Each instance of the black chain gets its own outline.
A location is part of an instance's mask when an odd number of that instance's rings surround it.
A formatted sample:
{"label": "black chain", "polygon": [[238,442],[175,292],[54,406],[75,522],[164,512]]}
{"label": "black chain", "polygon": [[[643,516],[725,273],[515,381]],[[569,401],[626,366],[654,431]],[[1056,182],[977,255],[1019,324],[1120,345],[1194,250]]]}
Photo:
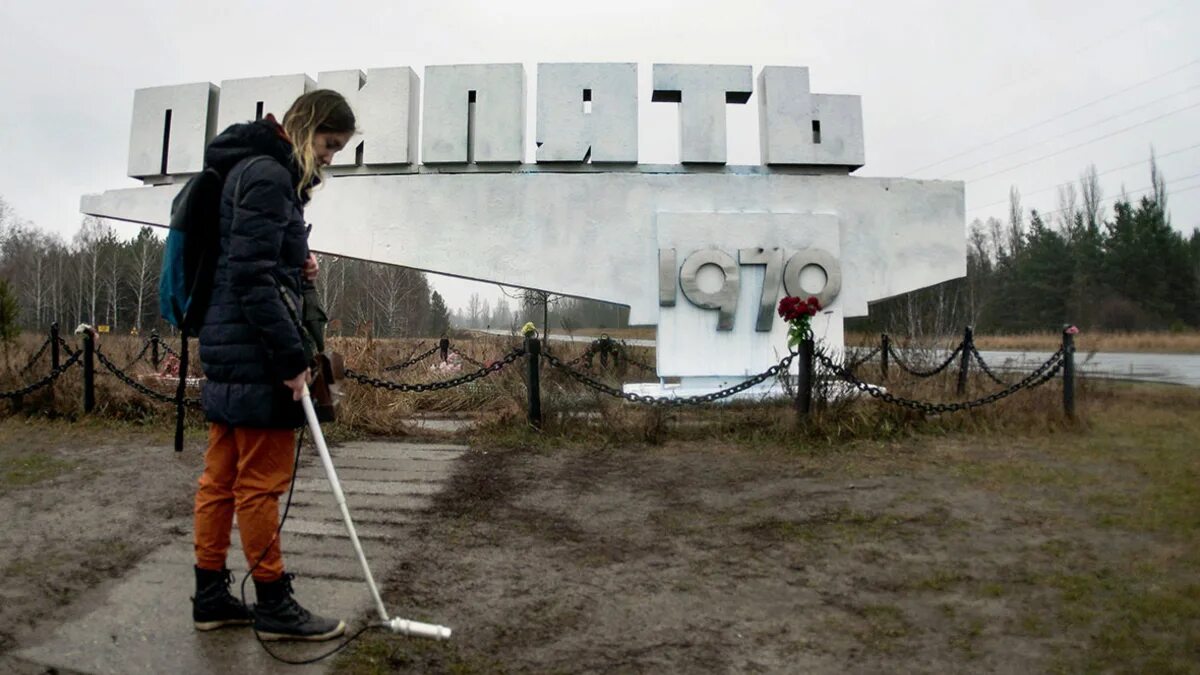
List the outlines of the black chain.
{"label": "black chain", "polygon": [[70,346],[63,338],[59,337],[58,341],[66,354],[70,357],[73,357],[80,353],[80,352],[73,349]]}
{"label": "black chain", "polygon": [[[113,364],[98,348],[94,353],[100,363],[121,381],[141,393],[161,402],[175,404],[176,400],[175,396],[167,395],[152,389],[135,380]],[[184,397],[184,404],[190,407],[197,408],[202,407],[199,399]]]}
{"label": "black chain", "polygon": [[171,347],[166,341],[160,338],[159,341],[160,344],[166,353],[174,357],[178,360],[182,361],[181,355],[173,349]]}
{"label": "black chain", "polygon": [[623,340],[620,344],[623,358],[629,363],[645,372],[656,373],[657,371],[655,367],[640,361],[634,358],[630,355],[630,347]]}
{"label": "black chain", "polygon": [[52,339],[48,337],[43,343],[37,352],[24,367],[19,370],[19,374],[24,374],[33,368],[33,367],[44,353],[51,343]]}
{"label": "black chain", "polygon": [[846,369],[853,370],[857,368],[870,360],[882,350],[882,346],[878,346],[862,357],[854,360],[846,365]]}
{"label": "black chain", "polygon": [[1002,386],[1008,386],[1008,383],[997,376],[985,361],[976,346],[972,342],[970,349],[974,358],[985,374],[996,383]]}
{"label": "black chain", "polygon": [[970,401],[951,403],[931,403],[902,398],[881,390],[878,386],[868,384],[855,377],[851,372],[819,353],[815,356],[823,366],[856,388],[880,400],[930,414],[962,411],[996,402],[1022,389],[1037,387],[1053,378],[1061,368],[1063,363],[1063,353],[1061,349],[1048,360],[1019,382],[983,398]]}
{"label": "black chain", "polygon": [[910,367],[903,362],[896,351],[889,345],[889,352],[897,364],[903,370],[914,376],[924,378],[931,377],[938,374],[947,368],[961,352],[964,346],[961,342],[941,365],[929,371],[918,371]]}
{"label": "black chain", "polygon": [[427,358],[439,350],[441,346],[435,345],[434,347],[419,355],[413,357],[402,363],[386,367],[382,370],[387,371],[397,371],[406,369]]}
{"label": "black chain", "polygon": [[379,388],[408,393],[419,393],[442,390],[462,385],[481,378],[498,371],[520,358],[525,357],[525,348],[518,348],[507,354],[504,358],[473,372],[448,380],[429,383],[411,384],[387,381],[359,373],[348,368],[344,369],[346,377],[363,384]]}
{"label": "black chain", "polygon": [[128,369],[138,362],[142,360],[146,353],[151,347],[153,343],[153,340],[147,340],[139,353],[128,362],[123,369],[124,370]]}
{"label": "black chain", "polygon": [[479,368],[483,368],[487,365],[476,359],[457,349],[451,349],[450,351],[469,363]]}
{"label": "black chain", "polygon": [[632,402],[658,406],[680,407],[686,405],[700,405],[719,400],[748,389],[776,376],[781,372],[785,372],[795,356],[794,352],[785,357],[777,364],[739,384],[717,392],[687,397],[655,397],[625,392],[595,380],[585,374],[573,369],[552,354],[543,354],[551,366],[564,372],[573,379],[602,393]]}
{"label": "black chain", "polygon": [[19,389],[7,392],[0,392],[0,399],[6,399],[17,398],[28,394],[53,382],[64,372],[71,367],[76,364],[81,357],[81,353],[77,352],[70,356],[67,361],[61,363],[59,367],[51,370],[49,374],[37,381]]}

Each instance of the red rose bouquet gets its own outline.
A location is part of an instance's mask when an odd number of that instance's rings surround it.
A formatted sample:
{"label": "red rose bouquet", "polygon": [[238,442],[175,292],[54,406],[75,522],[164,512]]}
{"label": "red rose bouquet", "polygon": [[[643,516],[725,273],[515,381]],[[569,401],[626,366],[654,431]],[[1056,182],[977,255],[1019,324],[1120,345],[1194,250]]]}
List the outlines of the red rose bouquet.
{"label": "red rose bouquet", "polygon": [[789,323],[788,340],[789,348],[797,346],[801,340],[812,335],[811,320],[822,308],[821,303],[815,296],[810,296],[806,301],[792,295],[782,298],[778,306],[778,314]]}

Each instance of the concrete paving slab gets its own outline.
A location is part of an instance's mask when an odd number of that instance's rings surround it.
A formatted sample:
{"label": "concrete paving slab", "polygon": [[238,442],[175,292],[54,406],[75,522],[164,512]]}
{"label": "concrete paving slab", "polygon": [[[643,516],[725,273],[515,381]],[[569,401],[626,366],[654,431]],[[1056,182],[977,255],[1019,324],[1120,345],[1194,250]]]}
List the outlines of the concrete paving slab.
{"label": "concrete paving slab", "polygon": [[404,458],[376,459],[347,456],[341,456],[334,459],[335,467],[338,471],[340,477],[342,471],[350,469],[375,469],[399,471],[404,471],[416,476],[430,475],[440,479],[450,474],[453,469],[453,463],[436,460]]}
{"label": "concrete paving slab", "polygon": [[[145,561],[110,591],[108,600],[91,613],[60,625],[45,643],[17,651],[15,657],[53,668],[87,673],[123,675],[236,672],[269,673],[324,673],[325,663],[312,666],[291,666],[276,662],[261,648],[248,629],[232,628],[206,633],[195,632],[191,622],[189,597],[193,589],[190,566]],[[313,579],[297,585],[297,597],[303,605],[331,616],[360,617],[371,602],[365,583],[342,580]],[[279,645],[276,650],[294,659],[319,654],[333,645]]]}
{"label": "concrete paving slab", "polygon": [[[420,483],[356,480],[341,481],[343,491],[347,493],[385,495],[431,495],[441,490],[441,484],[424,482]],[[311,478],[297,478],[295,488],[297,493],[304,492],[317,493],[330,491],[330,486],[324,478],[319,479]],[[346,503],[350,503],[349,496]]]}
{"label": "concrete paving slab", "polygon": [[[422,472],[418,473],[402,469],[380,468],[359,468],[345,467],[335,464],[335,468],[339,481],[356,480],[402,482],[410,483],[437,482],[450,475],[450,470],[446,469],[440,472]],[[328,480],[322,467],[313,467],[298,472],[298,479],[303,478],[307,479],[312,478],[323,480],[328,486]],[[450,462],[426,462],[436,466],[454,466]]]}
{"label": "concrete paving slab", "polygon": [[[15,651],[12,657],[45,671],[105,674],[244,672],[261,673],[322,673],[330,662],[295,667],[274,661],[260,646],[248,629],[228,629],[207,633],[196,633],[191,622],[189,597],[193,590],[193,546],[190,532],[151,554],[105,593],[103,599],[89,601],[82,615],[57,626],[44,642]],[[463,446],[372,442],[347,444],[335,450],[335,462],[365,553],[378,579],[391,567],[393,549],[386,540],[404,536],[453,469],[451,461],[467,450]],[[296,597],[303,605],[322,614],[360,621],[373,612],[370,596],[322,468],[314,456],[302,456],[293,506],[283,532],[284,558],[289,571],[297,573]],[[312,658],[335,645],[328,643],[316,645],[272,645],[275,650],[294,659]],[[227,564],[239,581],[247,566],[235,525]],[[253,603],[252,584],[247,587],[247,599]]]}
{"label": "concrete paving slab", "polygon": [[330,451],[336,467],[339,458],[410,459],[416,459],[432,461],[452,461],[468,450],[463,446],[453,446],[449,445],[437,446],[424,444],[416,445],[373,443],[362,443],[360,444],[349,444]]}
{"label": "concrete paving slab", "polygon": [[[359,510],[393,510],[413,512],[418,512],[428,507],[431,501],[429,495],[417,495],[413,494],[401,495],[345,494],[346,501],[352,516],[356,518]],[[292,506],[309,506],[337,510],[336,500],[331,492],[321,493],[314,491],[294,494]]]}

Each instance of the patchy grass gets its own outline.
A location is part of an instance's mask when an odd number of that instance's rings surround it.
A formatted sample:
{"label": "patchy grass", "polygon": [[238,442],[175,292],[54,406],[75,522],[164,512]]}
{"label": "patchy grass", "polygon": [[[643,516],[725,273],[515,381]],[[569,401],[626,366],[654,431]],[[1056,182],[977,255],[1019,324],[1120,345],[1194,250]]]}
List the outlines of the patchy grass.
{"label": "patchy grass", "polygon": [[552,424],[541,434],[515,425],[500,425],[477,441],[483,451],[469,455],[417,534],[400,569],[386,579],[388,603],[456,627],[453,642],[439,646],[377,634],[337,662],[336,672],[510,672],[609,671],[700,672],[966,671],[1187,673],[1200,671],[1200,395],[1187,388],[1093,384],[1080,406],[1080,423],[1040,425],[989,418],[951,426],[932,420],[885,438],[788,437],[782,427],[764,432],[754,410],[727,410],[708,426],[684,417],[669,421],[669,436],[654,443],[636,434],[648,421],[605,416],[602,424]]}
{"label": "patchy grass", "polygon": [[6,456],[0,461],[0,493],[12,488],[28,486],[51,479],[74,468],[76,463],[41,453],[21,453],[16,455]]}

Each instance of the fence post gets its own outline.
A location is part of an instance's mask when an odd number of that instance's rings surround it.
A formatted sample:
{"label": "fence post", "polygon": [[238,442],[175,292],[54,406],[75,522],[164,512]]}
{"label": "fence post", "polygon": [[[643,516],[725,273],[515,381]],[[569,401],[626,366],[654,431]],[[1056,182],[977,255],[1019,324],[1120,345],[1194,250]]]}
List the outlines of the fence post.
{"label": "fence post", "polygon": [[439,347],[441,359],[443,363],[447,362],[450,343],[449,339],[446,337],[442,337],[439,342]]}
{"label": "fence post", "polygon": [[807,416],[811,410],[812,390],[814,382],[813,364],[814,356],[814,343],[810,336],[800,342],[798,356],[799,360],[797,386],[797,395],[795,405],[798,415],[802,417]]}
{"label": "fence post", "polygon": [[527,384],[528,394],[528,422],[535,428],[540,429],[542,424],[542,417],[540,401],[540,383],[539,379],[540,363],[540,341],[534,334],[526,335],[525,348],[527,356],[528,378]]}
{"label": "fence post", "polygon": [[84,413],[90,413],[94,409],[95,403],[94,380],[94,335],[91,328],[87,327],[83,333],[83,385]]}
{"label": "fence post", "polygon": [[59,335],[59,327],[57,321],[51,324],[50,330],[51,350],[51,359],[52,369],[57,369],[60,364]]}
{"label": "fence post", "polygon": [[151,360],[153,368],[157,372],[160,364],[159,341],[160,339],[156,328],[151,330]]}
{"label": "fence post", "polygon": [[960,363],[960,370],[957,385],[957,392],[959,396],[965,394],[970,363],[970,348],[973,343],[973,330],[971,326],[967,326],[964,330]]}
{"label": "fence post", "polygon": [[1063,361],[1063,401],[1064,411],[1069,418],[1074,419],[1075,415],[1074,385],[1075,375],[1074,355],[1075,351],[1073,326],[1065,326],[1062,335]]}
{"label": "fence post", "polygon": [[881,380],[886,381],[888,377],[890,346],[890,339],[887,333],[883,333],[881,336]]}

